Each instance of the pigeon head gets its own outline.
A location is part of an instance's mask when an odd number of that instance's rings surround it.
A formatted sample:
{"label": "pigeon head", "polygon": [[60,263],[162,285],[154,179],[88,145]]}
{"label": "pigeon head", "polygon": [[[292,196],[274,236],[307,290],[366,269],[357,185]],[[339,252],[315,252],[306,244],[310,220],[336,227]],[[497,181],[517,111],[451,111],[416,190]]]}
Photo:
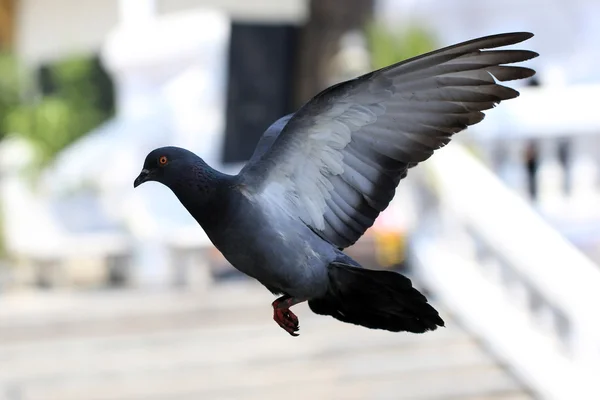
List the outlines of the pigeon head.
{"label": "pigeon head", "polygon": [[227,196],[222,196],[222,191],[229,186],[233,177],[222,173],[212,168],[197,155],[185,149],[176,147],[162,147],[152,151],[147,155],[141,172],[134,182],[134,188],[149,180],[161,183],[170,189],[198,222],[206,228],[219,222],[219,211],[227,200]]}
{"label": "pigeon head", "polygon": [[161,147],[152,151],[147,155],[141,172],[134,182],[134,188],[148,181],[155,181],[163,184],[172,189],[176,189],[176,186],[192,180],[205,169],[209,169],[208,165],[199,157],[193,153],[185,149],[176,147]]}

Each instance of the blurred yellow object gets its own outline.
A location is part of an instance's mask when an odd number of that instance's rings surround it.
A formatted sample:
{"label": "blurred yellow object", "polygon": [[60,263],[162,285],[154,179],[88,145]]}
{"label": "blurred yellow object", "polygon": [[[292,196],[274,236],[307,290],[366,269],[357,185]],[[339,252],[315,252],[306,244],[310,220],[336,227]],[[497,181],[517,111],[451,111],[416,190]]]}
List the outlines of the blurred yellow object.
{"label": "blurred yellow object", "polygon": [[383,266],[388,267],[401,263],[404,260],[405,254],[406,236],[404,232],[387,230],[375,230],[373,233],[375,245],[375,255],[378,263]]}

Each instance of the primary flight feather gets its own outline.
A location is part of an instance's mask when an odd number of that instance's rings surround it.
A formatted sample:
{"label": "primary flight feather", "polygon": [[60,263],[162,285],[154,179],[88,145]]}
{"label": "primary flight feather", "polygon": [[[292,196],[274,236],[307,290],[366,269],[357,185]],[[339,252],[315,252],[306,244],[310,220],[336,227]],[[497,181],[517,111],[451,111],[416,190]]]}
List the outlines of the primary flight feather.
{"label": "primary flight feather", "polygon": [[313,312],[370,328],[421,333],[444,325],[438,313],[412,285],[409,279],[395,272],[364,269],[341,251],[359,239],[391,201],[397,186],[410,168],[430,157],[434,151],[448,143],[454,134],[482,120],[486,110],[505,100],[517,97],[519,92],[497,83],[534,76],[535,71],[525,67],[506,65],[534,58],[538,54],[527,50],[499,50],[495,48],[519,43],[533,36],[529,33],[507,33],[472,40],[422,55],[333,86],[318,94],[295,113],[281,118],[266,130],[250,160],[237,176],[225,175],[213,169],[192,152],[174,147],[154,149],[146,158],[143,169],[134,186],[149,180],[158,181],[169,187],[203,228],[213,243],[234,267],[259,281],[271,291],[282,296],[273,302],[274,320],[291,335],[297,335],[298,319],[288,308],[306,300]]}

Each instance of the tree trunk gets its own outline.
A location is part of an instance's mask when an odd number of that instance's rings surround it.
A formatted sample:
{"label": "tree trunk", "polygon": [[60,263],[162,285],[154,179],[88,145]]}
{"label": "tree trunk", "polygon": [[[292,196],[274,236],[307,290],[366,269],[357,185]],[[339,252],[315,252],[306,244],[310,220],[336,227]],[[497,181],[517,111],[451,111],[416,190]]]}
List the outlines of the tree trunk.
{"label": "tree trunk", "polygon": [[0,0],[0,50],[5,50],[9,48],[13,45],[15,24],[16,14],[16,0]]}
{"label": "tree trunk", "polygon": [[339,41],[343,34],[351,30],[362,30],[366,23],[373,17],[374,0],[310,0],[309,13],[309,19],[302,30],[298,52],[296,77],[295,104],[299,106],[328,86],[327,70],[329,62],[339,48]]}

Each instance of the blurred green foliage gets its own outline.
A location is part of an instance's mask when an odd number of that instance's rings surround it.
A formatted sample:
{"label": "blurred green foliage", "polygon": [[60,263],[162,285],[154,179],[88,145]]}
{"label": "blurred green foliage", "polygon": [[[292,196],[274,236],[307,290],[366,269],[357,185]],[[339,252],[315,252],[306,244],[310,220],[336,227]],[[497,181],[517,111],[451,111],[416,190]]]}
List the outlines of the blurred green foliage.
{"label": "blurred green foliage", "polygon": [[61,150],[111,117],[113,112],[112,101],[112,89],[112,83],[92,58],[80,57],[67,59],[43,68],[39,85],[34,85],[35,80],[32,73],[28,72],[12,57],[5,55],[0,58],[0,135],[15,134],[28,140],[36,150],[36,167],[42,167],[48,164]]}
{"label": "blurred green foliage", "polygon": [[384,24],[375,22],[368,25],[366,29],[366,34],[371,55],[372,68],[379,69],[398,62],[436,49],[437,45],[435,37],[424,27],[417,25],[413,25],[396,30],[390,28]]}
{"label": "blurred green foliage", "polygon": [[0,52],[0,139],[8,132],[7,123],[7,116],[19,105],[20,101],[19,94],[21,85],[18,67],[15,58],[11,57],[9,54]]}

